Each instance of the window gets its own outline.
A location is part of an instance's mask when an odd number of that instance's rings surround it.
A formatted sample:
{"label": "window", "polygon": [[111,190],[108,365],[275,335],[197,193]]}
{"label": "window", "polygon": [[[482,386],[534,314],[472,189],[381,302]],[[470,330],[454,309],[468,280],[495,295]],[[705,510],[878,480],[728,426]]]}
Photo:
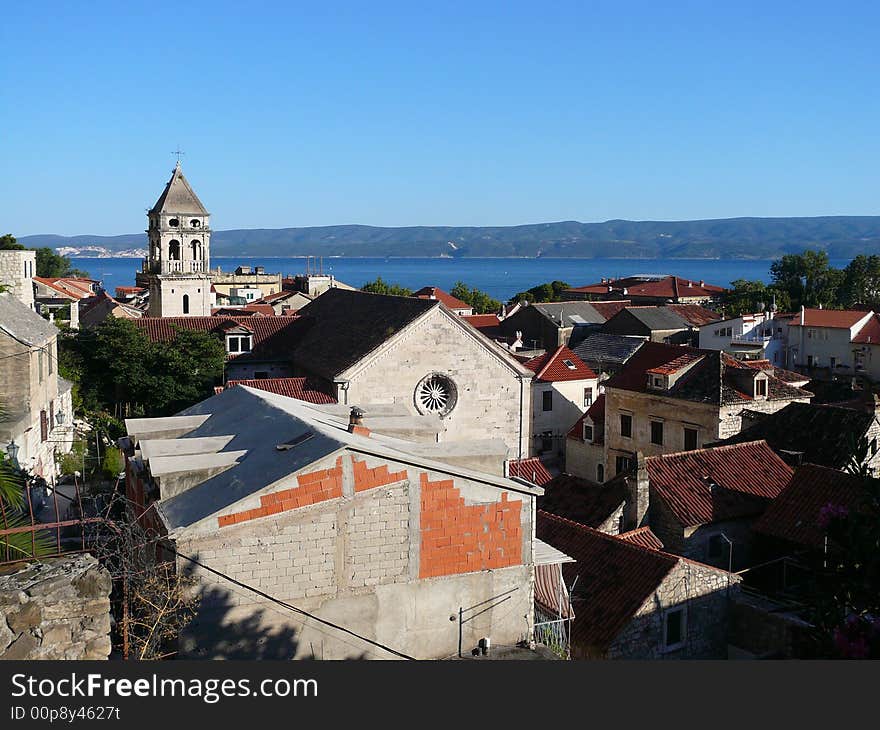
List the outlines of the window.
{"label": "window", "polygon": [[622,456],[617,456],[615,464],[616,468],[616,474],[629,473],[632,469],[632,460],[630,457]]}
{"label": "window", "polygon": [[570,370],[576,370],[576,366],[575,365],[572,361],[568,359],[564,359],[563,364]]}
{"label": "window", "polygon": [[269,373],[265,371],[258,371],[254,373],[254,378],[257,379],[268,379],[269,377]]}
{"label": "window", "polygon": [[231,353],[248,352],[251,350],[252,344],[252,340],[250,335],[229,335],[227,338],[227,352]]}
{"label": "window", "polygon": [[663,388],[663,380],[662,376],[654,376],[653,379],[653,383],[652,383],[655,388]]}
{"label": "window", "polygon": [[544,391],[542,395],[542,408],[544,412],[552,411],[553,407],[552,398],[553,394],[552,391]]}
{"label": "window", "polygon": [[657,421],[651,421],[651,443],[657,445],[663,445],[663,422]]}
{"label": "window", "polygon": [[174,261],[180,260],[180,241],[176,240],[171,240],[169,243],[169,259]]}
{"label": "window", "polygon": [[684,450],[688,451],[698,449],[698,430],[694,428],[684,427]]}
{"label": "window", "polygon": [[832,369],[836,367],[837,362],[837,358],[835,357],[831,357],[830,360],[830,366]]}
{"label": "window", "polygon": [[592,405],[593,399],[593,387],[584,388],[584,407],[588,407]]}
{"label": "window", "polygon": [[549,452],[553,450],[553,443],[552,432],[548,431],[544,431],[540,436],[541,440],[541,452],[545,453]]}
{"label": "window", "polygon": [[686,633],[685,611],[683,607],[676,609],[672,609],[666,612],[664,622],[664,648],[667,650],[672,650],[680,647],[684,644]]}
{"label": "window", "polygon": [[755,380],[755,397],[767,397],[767,386],[768,382],[765,378],[760,378]]}
{"label": "window", "polygon": [[41,441],[44,442],[48,440],[48,419],[46,410],[40,410],[40,425]]}
{"label": "window", "polygon": [[201,222],[197,219],[192,219],[190,223],[191,227],[196,228],[200,227]]}
{"label": "window", "polygon": [[184,293],[182,301],[183,314],[189,314],[189,295],[185,294]]}
{"label": "window", "polygon": [[593,426],[585,423],[583,427],[583,440],[587,442],[593,442],[594,432]]}
{"label": "window", "polygon": [[600,483],[604,482],[604,464],[597,464],[597,481]]}
{"label": "window", "polygon": [[431,413],[443,416],[451,412],[457,401],[457,389],[452,380],[442,374],[432,373],[424,378],[417,386],[414,396],[416,408],[423,414]]}
{"label": "window", "polygon": [[814,362],[814,358],[812,355],[808,355],[807,360],[807,366],[811,368],[815,364]]}
{"label": "window", "polygon": [[179,225],[179,221],[177,218],[173,218],[168,221],[170,227],[178,227]]}
{"label": "window", "polygon": [[632,438],[632,416],[628,414],[620,414],[620,432],[622,437],[628,438]]}

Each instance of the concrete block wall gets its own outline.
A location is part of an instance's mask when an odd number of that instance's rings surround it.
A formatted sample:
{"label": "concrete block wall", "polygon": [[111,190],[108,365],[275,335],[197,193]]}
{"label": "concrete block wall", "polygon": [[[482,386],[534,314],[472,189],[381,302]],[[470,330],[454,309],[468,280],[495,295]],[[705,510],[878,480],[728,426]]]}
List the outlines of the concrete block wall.
{"label": "concrete block wall", "polygon": [[[515,592],[501,610],[492,610],[465,629],[466,640],[475,643],[483,636],[491,636],[494,643],[513,643],[526,637],[532,620],[531,499],[491,487],[358,454],[345,453],[314,465],[315,469],[238,504],[226,513],[175,537],[178,550],[235,579],[371,637],[386,636],[397,649],[422,657],[446,656],[457,648],[457,626],[449,620],[459,609],[493,598],[495,589]],[[306,645],[304,637],[317,630],[255,595],[207,571],[196,569],[204,601],[193,639],[203,655],[222,655],[213,638],[224,633],[217,626],[230,621],[263,621],[297,635],[297,655],[307,655],[317,640],[324,656],[352,657],[351,640],[322,634]],[[179,569],[188,570],[186,561],[180,560]]]}
{"label": "concrete block wall", "polygon": [[111,575],[90,554],[50,559],[30,564],[0,576],[0,659],[106,659],[111,651],[110,628],[110,607]]}

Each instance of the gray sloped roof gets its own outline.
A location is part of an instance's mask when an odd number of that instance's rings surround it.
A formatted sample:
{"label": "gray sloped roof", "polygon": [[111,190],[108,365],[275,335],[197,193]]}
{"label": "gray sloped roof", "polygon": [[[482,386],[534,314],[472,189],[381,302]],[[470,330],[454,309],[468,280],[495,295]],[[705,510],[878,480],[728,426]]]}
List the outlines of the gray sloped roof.
{"label": "gray sloped roof", "polygon": [[209,215],[204,207],[184,176],[178,162],[172,175],[163,192],[150,212],[155,213],[172,213]]}
{"label": "gray sloped roof", "polygon": [[587,362],[603,362],[611,364],[623,364],[646,342],[642,338],[599,332],[594,332],[572,349],[578,357]]}
{"label": "gray sloped roof", "polygon": [[32,310],[10,293],[0,293],[0,329],[23,344],[30,346],[40,346],[56,337],[58,333],[57,327]]}
{"label": "gray sloped roof", "polygon": [[561,314],[565,321],[564,326],[575,326],[579,324],[603,324],[607,319],[588,302],[582,301],[566,301],[564,302],[538,303],[531,305],[543,315],[558,325]]}
{"label": "gray sloped roof", "polygon": [[[243,386],[236,386],[180,412],[178,416],[208,416],[200,425],[180,439],[231,436],[219,452],[205,455],[210,465],[227,455],[233,466],[175,495],[160,501],[159,511],[169,530],[190,526],[333,453],[348,450],[403,462],[518,492],[539,495],[544,494],[542,489],[516,482],[510,479],[440,462],[433,458],[424,444],[411,444],[395,437],[373,434],[368,437],[350,433],[347,429],[348,418],[298,400]],[[298,441],[292,448],[278,451],[276,445]],[[297,438],[309,433],[310,437],[303,440]]]}
{"label": "gray sloped roof", "polygon": [[651,330],[654,331],[684,329],[688,328],[690,325],[680,314],[667,307],[658,306],[656,307],[629,307],[624,310]]}

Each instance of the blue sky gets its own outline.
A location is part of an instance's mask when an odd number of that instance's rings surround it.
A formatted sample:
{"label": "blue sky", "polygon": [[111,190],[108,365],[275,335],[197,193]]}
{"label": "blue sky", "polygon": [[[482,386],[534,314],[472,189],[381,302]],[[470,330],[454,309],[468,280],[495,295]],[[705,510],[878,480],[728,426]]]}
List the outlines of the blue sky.
{"label": "blue sky", "polygon": [[494,2],[201,2],[7,3],[0,26],[0,228],[14,233],[115,234],[143,230],[145,210],[156,200],[174,165],[173,149],[182,146],[184,170],[221,229],[360,223],[378,225],[500,225],[559,220],[655,219],[670,220],[743,216],[878,214],[880,163],[880,55],[877,51],[880,4],[873,2]]}

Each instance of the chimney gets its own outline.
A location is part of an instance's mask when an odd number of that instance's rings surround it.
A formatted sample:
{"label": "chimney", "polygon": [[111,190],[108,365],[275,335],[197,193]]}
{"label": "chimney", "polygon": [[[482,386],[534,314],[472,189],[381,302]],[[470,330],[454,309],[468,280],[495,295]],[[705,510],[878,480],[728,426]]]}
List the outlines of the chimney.
{"label": "chimney", "polygon": [[704,280],[700,280],[699,285],[700,287],[704,287],[705,286],[705,282]]}
{"label": "chimney", "polygon": [[637,467],[635,475],[626,479],[629,493],[624,510],[624,519],[627,530],[635,529],[646,524],[649,505],[649,479],[645,455],[641,452],[637,452]]}
{"label": "chimney", "polygon": [[370,430],[363,425],[363,418],[366,412],[357,406],[353,406],[350,411],[348,430],[351,433],[369,437],[370,435]]}

